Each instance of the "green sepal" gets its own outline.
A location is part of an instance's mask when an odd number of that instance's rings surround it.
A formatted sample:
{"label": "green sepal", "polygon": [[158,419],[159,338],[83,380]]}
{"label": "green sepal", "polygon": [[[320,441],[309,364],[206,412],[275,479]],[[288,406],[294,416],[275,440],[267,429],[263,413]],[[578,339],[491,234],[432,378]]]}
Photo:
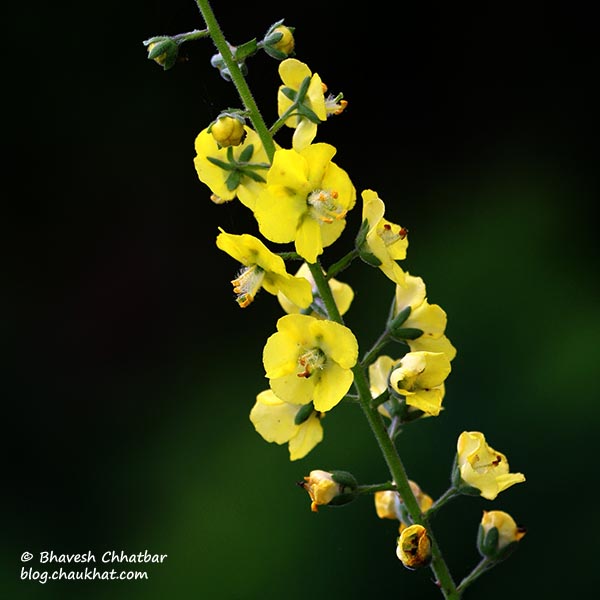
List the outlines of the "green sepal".
{"label": "green sepal", "polygon": [[309,403],[301,406],[301,407],[296,414],[294,421],[295,425],[300,425],[309,419],[314,411],[314,407],[313,402]]}
{"label": "green sepal", "polygon": [[258,49],[258,45],[256,39],[253,39],[239,46],[235,49],[234,56],[234,60],[239,63],[244,61],[247,58],[251,56],[256,53]]}
{"label": "green sepal", "polygon": [[264,45],[267,46],[274,44],[280,41],[283,37],[283,33],[280,31],[272,31],[274,32],[268,34],[263,40]]}
{"label": "green sepal", "polygon": [[389,330],[393,331],[398,328],[407,320],[410,315],[412,311],[412,307],[409,305],[404,308],[393,318],[389,324]]}
{"label": "green sepal", "polygon": [[297,108],[299,114],[305,117],[315,124],[319,124],[323,122],[313,111],[304,104],[300,104]]}
{"label": "green sepal", "polygon": [[248,177],[254,181],[261,183],[266,183],[266,181],[262,176],[255,172],[252,168],[248,167],[249,168],[244,168],[242,171],[244,175]]}
{"label": "green sepal", "polygon": [[281,93],[287,97],[291,102],[295,101],[297,94],[297,92],[291,88],[285,86],[280,88]]}
{"label": "green sepal", "polygon": [[416,328],[403,328],[395,328],[391,333],[393,338],[400,340],[414,340],[422,336],[424,332],[420,329]]}
{"label": "green sepal", "polygon": [[373,253],[363,250],[359,250],[359,257],[366,263],[374,267],[378,267],[382,264],[381,260],[376,257]]}
{"label": "green sepal", "polygon": [[154,46],[148,53],[148,58],[152,60],[163,54],[168,53],[173,51],[173,47],[176,51],[178,45],[169,38],[166,38],[160,41],[154,42]]}
{"label": "green sepal", "polygon": [[214,157],[207,156],[206,159],[213,164],[223,169],[224,170],[232,171],[236,169],[237,167],[236,165],[228,162],[223,161]]}
{"label": "green sepal", "polygon": [[343,488],[350,488],[352,491],[358,487],[358,483],[355,477],[351,473],[344,471],[336,470],[331,472],[332,480]]}
{"label": "green sepal", "polygon": [[471,496],[480,496],[482,491],[478,488],[469,485],[465,483],[461,476],[459,467],[458,466],[458,456],[456,453],[451,474],[451,482],[453,487],[461,494]]}
{"label": "green sepal", "polygon": [[497,527],[492,527],[486,533],[481,523],[478,531],[477,544],[478,550],[483,557],[494,559],[498,551],[499,533]]}
{"label": "green sepal", "polygon": [[239,186],[241,178],[241,173],[237,170],[235,170],[230,173],[226,180],[227,189],[231,191],[235,190]]}
{"label": "green sepal", "polygon": [[238,158],[239,162],[248,162],[251,158],[253,154],[254,150],[254,145],[252,144],[247,145],[240,154]]}
{"label": "green sepal", "polygon": [[305,77],[301,83],[298,89],[297,96],[297,102],[299,103],[303,102],[304,99],[309,87],[311,78],[309,77]]}
{"label": "green sepal", "polygon": [[167,38],[157,43],[148,54],[148,59],[155,60],[162,55],[166,55],[165,56],[160,63],[164,70],[168,70],[174,66],[178,58],[179,48],[176,42],[169,38]]}
{"label": "green sepal", "polygon": [[504,560],[510,556],[517,548],[519,544],[519,541],[513,541],[508,544],[498,551],[497,555],[493,559],[496,563]]}
{"label": "green sepal", "polygon": [[328,504],[328,506],[340,506],[345,505],[351,502],[356,498],[356,494],[352,493],[343,493],[334,497]]}
{"label": "green sepal", "polygon": [[265,45],[263,49],[268,55],[277,60],[283,60],[289,57],[290,55],[271,46],[267,45]]}
{"label": "green sepal", "polygon": [[367,219],[362,221],[362,222],[357,235],[355,239],[355,246],[357,250],[360,250],[365,243],[367,234],[369,230],[369,223]]}

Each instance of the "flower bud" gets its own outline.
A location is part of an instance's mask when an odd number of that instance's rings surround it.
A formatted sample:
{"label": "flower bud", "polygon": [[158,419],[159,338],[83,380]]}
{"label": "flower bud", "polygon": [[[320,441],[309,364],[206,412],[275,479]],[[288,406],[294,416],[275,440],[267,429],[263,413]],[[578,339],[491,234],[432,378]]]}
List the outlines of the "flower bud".
{"label": "flower bud", "polygon": [[338,506],[351,502],[355,497],[355,490],[357,486],[355,478],[349,473],[342,471],[327,472],[322,470],[314,470],[298,484],[309,493],[311,501],[311,509],[314,513],[318,511],[318,506],[327,505]]}
{"label": "flower bud", "polygon": [[477,539],[477,546],[479,551],[482,556],[496,562],[503,560],[509,556],[516,548],[519,541],[525,536],[526,532],[524,528],[517,526],[514,520],[508,513],[502,511],[495,510],[491,511],[483,511],[483,516],[479,527]]}
{"label": "flower bud", "polygon": [[263,47],[266,53],[273,58],[281,60],[294,55],[295,41],[293,33],[294,29],[284,25],[279,21],[270,27],[263,41]]}
{"label": "flower bud", "polygon": [[431,541],[426,529],[422,525],[414,524],[402,530],[397,542],[397,548],[396,552],[398,557],[405,567],[409,569],[414,570],[420,567],[428,566],[431,561]]}
{"label": "flower bud", "polygon": [[148,59],[154,60],[158,64],[162,66],[165,71],[173,67],[177,60],[179,49],[178,44],[170,38],[165,37],[163,38],[155,38],[152,40],[147,42],[148,55]]}
{"label": "flower bud", "polygon": [[210,132],[217,143],[220,147],[237,146],[241,144],[246,136],[246,132],[244,126],[244,120],[240,117],[227,114],[222,114],[217,119],[210,127]]}

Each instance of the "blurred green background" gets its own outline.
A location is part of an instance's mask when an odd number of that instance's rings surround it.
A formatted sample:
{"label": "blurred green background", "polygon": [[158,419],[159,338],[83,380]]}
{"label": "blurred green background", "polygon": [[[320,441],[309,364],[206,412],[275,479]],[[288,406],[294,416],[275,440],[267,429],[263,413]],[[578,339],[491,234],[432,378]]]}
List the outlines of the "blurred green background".
{"label": "blurred green background", "polygon": [[[213,598],[220,600],[321,597],[336,600],[385,595],[419,599],[440,598],[429,571],[408,572],[395,557],[396,524],[378,519],[368,497],[342,508],[310,513],[308,496],[294,484],[314,468],[350,470],[365,484],[388,479],[385,465],[358,407],[342,404],[325,419],[325,439],[306,459],[290,463],[286,448],[264,443],[247,418],[256,394],[266,387],[260,353],[282,311],[274,298],[263,292],[246,311],[236,307],[229,284],[238,266],[213,244],[219,225],[231,233],[257,232],[250,214],[239,202],[215,207],[193,169],[194,138],[223,108],[240,105],[234,90],[208,63],[213,50],[208,40],[183,47],[185,60],[167,73],[146,58],[145,39],[204,27],[194,2],[138,1],[90,5],[29,3],[10,8],[5,39],[5,257],[2,330],[4,342],[4,481],[0,557],[1,597],[19,600]],[[214,10],[231,44],[261,36],[279,18],[296,28],[296,56],[350,101],[346,113],[321,126],[317,139],[337,146],[336,162],[348,171],[358,190],[375,188],[386,203],[386,217],[410,229],[406,270],[425,279],[429,298],[448,312],[448,335],[458,350],[441,416],[407,427],[398,444],[410,476],[434,497],[446,490],[457,436],[464,430],[479,430],[528,479],[489,502],[477,497],[456,499],[434,519],[438,539],[457,580],[479,560],[474,544],[482,509],[506,509],[528,532],[515,555],[474,584],[465,598],[591,597],[598,516],[592,488],[597,479],[598,381],[597,162],[592,89],[597,68],[593,20],[578,7],[484,5],[461,13],[453,6],[368,4],[349,10],[336,5],[285,4],[268,0],[256,4],[214,2]],[[21,582],[21,556],[47,550],[62,553],[121,551],[131,554],[145,551],[169,555],[164,564],[150,566],[145,582]],[[341,276],[357,293],[346,319],[365,351],[380,333],[394,289],[381,273],[361,263]],[[277,62],[263,54],[251,59],[248,79],[268,122],[276,117]],[[322,257],[327,265],[349,249],[360,219],[360,206],[350,215],[346,235]]]}

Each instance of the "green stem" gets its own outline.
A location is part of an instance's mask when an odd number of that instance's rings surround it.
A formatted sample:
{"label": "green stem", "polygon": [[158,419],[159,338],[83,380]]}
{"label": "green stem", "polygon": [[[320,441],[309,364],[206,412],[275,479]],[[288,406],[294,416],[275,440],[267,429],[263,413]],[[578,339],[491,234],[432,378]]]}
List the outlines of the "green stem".
{"label": "green stem", "polygon": [[348,253],[338,261],[328,268],[327,273],[327,279],[330,279],[334,277],[349,266],[354,259],[358,256],[358,250],[354,249]]}
{"label": "green stem", "polygon": [[275,145],[272,137],[257,106],[253,96],[239,67],[235,60],[227,42],[211,8],[209,0],[196,0],[197,5],[204,19],[213,42],[224,61],[231,76],[231,79],[235,86],[253,125],[262,142],[268,157],[271,163],[275,152]]}
{"label": "green stem", "polygon": [[360,495],[373,494],[380,491],[390,491],[388,490],[396,491],[396,486],[391,482],[386,482],[386,483],[367,485],[359,485],[355,492]]}
{"label": "green stem", "polygon": [[493,567],[495,563],[484,557],[477,566],[473,569],[471,573],[462,580],[457,589],[457,590],[461,596],[466,588],[470,585],[478,578]]}
{"label": "green stem", "polygon": [[[364,366],[360,363],[353,366],[354,384],[358,394],[358,400],[387,464],[398,492],[413,522],[424,526],[427,530],[431,540],[432,552],[431,568],[435,575],[438,584],[446,600],[459,600],[460,596],[431,529],[427,516],[422,513],[410,486],[408,477],[404,466],[393,441],[389,437],[382,415],[372,405],[369,385]],[[342,319],[325,276],[319,263],[308,265],[321,297],[325,304],[330,319],[342,324]]]}
{"label": "green stem", "polygon": [[453,487],[451,487],[439,497],[426,513],[429,518],[434,514],[444,505],[449,501],[454,498],[461,494]]}
{"label": "green stem", "polygon": [[373,346],[365,355],[361,361],[361,365],[366,368],[375,361],[383,347],[388,344],[390,340],[389,338],[390,334],[389,330],[386,329],[380,336]]}
{"label": "green stem", "polygon": [[210,34],[208,29],[201,30],[194,30],[190,32],[175,35],[170,38],[177,43],[192,41],[203,38],[208,37]]}

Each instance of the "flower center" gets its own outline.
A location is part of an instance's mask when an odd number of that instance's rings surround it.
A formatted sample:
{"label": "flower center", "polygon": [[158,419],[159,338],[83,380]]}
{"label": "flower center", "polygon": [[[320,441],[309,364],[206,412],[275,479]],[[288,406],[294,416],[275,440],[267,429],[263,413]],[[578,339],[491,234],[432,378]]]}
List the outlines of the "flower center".
{"label": "flower center", "polygon": [[338,193],[335,191],[323,190],[319,189],[312,192],[308,195],[307,202],[310,208],[310,214],[314,219],[323,223],[331,223],[335,220],[344,218],[347,212],[338,202]]}
{"label": "flower center", "polygon": [[236,300],[241,308],[245,308],[251,303],[262,284],[264,277],[265,271],[257,265],[252,265],[241,270],[237,278],[231,282],[233,286],[233,290],[237,295]]}
{"label": "flower center", "polygon": [[378,227],[377,233],[387,247],[392,245],[398,241],[404,239],[409,231],[402,227],[396,225],[394,226],[390,223],[384,223]]}
{"label": "flower center", "polygon": [[502,457],[500,455],[490,456],[490,462],[486,463],[481,462],[479,455],[475,454],[470,460],[472,466],[479,474],[484,474],[498,467],[502,461]]}
{"label": "flower center", "polygon": [[313,348],[300,355],[298,359],[298,364],[301,369],[301,372],[297,373],[297,376],[307,378],[311,377],[316,370],[320,370],[324,368],[326,360],[326,357],[322,350],[318,348]]}

